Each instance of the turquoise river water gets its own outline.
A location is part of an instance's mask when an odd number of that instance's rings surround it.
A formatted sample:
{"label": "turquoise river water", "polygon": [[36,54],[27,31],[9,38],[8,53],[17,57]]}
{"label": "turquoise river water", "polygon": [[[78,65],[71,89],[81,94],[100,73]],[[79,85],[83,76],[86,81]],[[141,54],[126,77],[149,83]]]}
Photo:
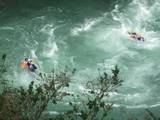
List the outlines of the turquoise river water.
{"label": "turquoise river water", "polygon": [[[112,92],[109,99],[114,103],[115,110],[114,108],[113,116],[119,120],[121,115],[122,120],[124,120],[124,115],[120,114],[119,111],[127,110],[132,113],[132,112],[137,116],[142,116],[143,110],[147,108],[149,109],[157,115],[159,115],[160,109],[160,94],[159,90],[160,80],[160,1],[158,0],[88,0],[38,0],[33,1],[29,0],[17,0],[16,2],[8,3],[6,7],[0,12],[0,54],[5,53],[8,55],[9,67],[10,74],[6,77],[14,79],[14,84],[16,85],[27,86],[31,80],[30,74],[19,68],[19,62],[26,57],[34,59],[38,65],[40,70],[45,72],[49,72],[55,67],[60,67],[67,66],[70,68],[76,68],[77,72],[74,79],[71,84],[69,91],[76,94],[84,92],[86,89],[84,85],[87,80],[95,76],[97,72],[97,68],[104,69],[108,71],[113,68],[116,63],[120,69],[120,77],[124,80],[123,85],[119,88],[118,92]],[[144,42],[136,41],[130,38],[126,32],[128,30],[133,30],[144,36],[145,40]],[[52,107],[48,109],[52,114],[53,110]],[[57,107],[62,110],[63,110],[63,107]]]}

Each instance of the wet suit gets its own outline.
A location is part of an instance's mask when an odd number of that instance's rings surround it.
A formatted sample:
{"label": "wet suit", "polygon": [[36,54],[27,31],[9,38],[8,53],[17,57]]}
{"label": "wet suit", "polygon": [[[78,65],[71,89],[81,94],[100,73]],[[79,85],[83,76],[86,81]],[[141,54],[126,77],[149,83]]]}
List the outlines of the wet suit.
{"label": "wet suit", "polygon": [[31,72],[35,72],[35,71],[37,68],[34,64],[30,64],[29,69]]}
{"label": "wet suit", "polygon": [[28,62],[28,67],[31,72],[35,72],[35,71],[37,68],[35,65],[30,62]]}

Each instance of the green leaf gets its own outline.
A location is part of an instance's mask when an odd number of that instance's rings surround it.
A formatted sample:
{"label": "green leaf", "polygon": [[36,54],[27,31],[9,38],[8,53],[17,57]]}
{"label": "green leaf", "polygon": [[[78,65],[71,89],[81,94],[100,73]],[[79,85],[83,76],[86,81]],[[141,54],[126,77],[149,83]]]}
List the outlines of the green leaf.
{"label": "green leaf", "polygon": [[106,102],[101,102],[100,105],[100,107],[104,107],[105,103]]}

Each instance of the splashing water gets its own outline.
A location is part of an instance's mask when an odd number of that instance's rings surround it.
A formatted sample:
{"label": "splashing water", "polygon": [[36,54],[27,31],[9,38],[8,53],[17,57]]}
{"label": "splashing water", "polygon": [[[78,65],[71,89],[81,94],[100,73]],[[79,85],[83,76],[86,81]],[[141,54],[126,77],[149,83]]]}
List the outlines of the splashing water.
{"label": "splashing water", "polygon": [[[97,1],[93,1],[89,4],[80,4],[80,7],[75,7],[75,5],[67,4],[63,1],[56,6],[55,4],[46,6],[39,8],[23,7],[20,11],[16,9],[8,9],[0,13],[0,49],[1,53],[7,53],[9,58],[11,71],[10,77],[15,78],[15,84],[19,83],[23,85],[29,84],[29,82],[32,78],[29,74],[19,68],[19,61],[27,57],[35,59],[41,70],[45,72],[52,70],[56,66],[61,66],[66,65],[72,68],[77,68],[78,72],[75,77],[76,80],[72,82],[71,92],[81,92],[85,91],[85,87],[83,86],[89,75],[95,73],[97,68],[104,69],[108,71],[116,64],[119,65],[121,72],[120,74],[124,82],[118,93],[110,93],[110,97],[109,101],[113,101],[116,107],[122,106],[131,109],[156,108],[160,106],[160,95],[159,91],[160,77],[160,57],[159,53],[160,49],[160,33],[159,35],[160,27],[160,2],[157,0],[134,0],[126,4],[122,3],[118,3],[110,6],[111,11],[106,8],[105,4]],[[130,38],[127,33],[128,29],[136,32],[144,36],[145,42],[136,41]],[[98,6],[101,3],[102,7]]]}

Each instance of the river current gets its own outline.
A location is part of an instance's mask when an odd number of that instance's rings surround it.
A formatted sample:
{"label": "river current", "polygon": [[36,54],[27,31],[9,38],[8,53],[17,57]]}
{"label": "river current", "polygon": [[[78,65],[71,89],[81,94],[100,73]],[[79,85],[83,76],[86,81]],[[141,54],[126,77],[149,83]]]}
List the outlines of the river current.
{"label": "river current", "polygon": [[[17,85],[25,86],[29,84],[32,78],[29,74],[22,70],[19,66],[19,62],[26,57],[32,58],[37,63],[40,70],[44,72],[50,72],[54,67],[59,68],[63,68],[64,66],[68,66],[68,68],[76,68],[77,72],[71,84],[69,91],[73,93],[80,93],[85,91],[85,82],[98,74],[96,69],[107,70],[109,73],[116,63],[120,69],[120,76],[124,81],[122,85],[118,90],[118,92],[111,92],[109,100],[114,103],[115,110],[114,117],[121,115],[123,120],[124,116],[117,113],[123,108],[133,112],[137,115],[141,116],[141,112],[146,108],[152,110],[157,116],[160,111],[160,94],[159,90],[160,80],[160,19],[160,0],[118,0],[113,2],[105,0],[61,0],[52,1],[50,0],[43,0],[35,2],[29,1],[14,3],[10,4],[0,12],[0,54],[5,53],[8,55],[9,67],[9,74],[7,77],[10,79],[14,79],[14,84]],[[130,31],[135,31],[140,34],[145,38],[144,42],[134,40],[129,37],[127,33],[128,29]],[[48,110],[52,111],[52,107]]]}

